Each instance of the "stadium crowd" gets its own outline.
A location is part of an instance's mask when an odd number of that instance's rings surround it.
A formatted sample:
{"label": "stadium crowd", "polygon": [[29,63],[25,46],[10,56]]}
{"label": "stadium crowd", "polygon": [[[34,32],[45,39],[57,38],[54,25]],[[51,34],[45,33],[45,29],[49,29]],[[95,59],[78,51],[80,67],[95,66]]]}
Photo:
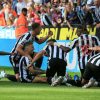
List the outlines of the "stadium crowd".
{"label": "stadium crowd", "polygon": [[[26,83],[35,82],[47,82],[53,86],[64,84],[68,86],[74,85],[77,86],[83,86],[83,88],[86,88],[92,86],[100,86],[100,42],[98,38],[99,37],[89,35],[87,30],[86,27],[91,27],[96,26],[96,28],[100,28],[100,0],[3,0],[5,1],[0,1],[1,6],[0,15],[0,26],[9,27],[15,27],[15,31],[17,39],[18,39],[11,53],[3,52],[0,53],[3,55],[10,55],[10,61],[13,67],[15,74],[16,75],[11,75],[4,73],[6,72],[1,72],[0,77],[5,77],[12,81],[21,82],[28,82]],[[49,30],[48,35],[40,39],[36,36],[39,35],[42,28],[42,26],[49,27],[51,26],[56,27],[60,27],[65,26],[70,28],[73,29],[73,27],[77,27],[77,25],[79,25],[77,31],[78,38],[72,41],[73,42],[66,47],[62,45],[57,43],[55,39],[48,39],[54,34]],[[81,79],[77,79],[75,80],[68,78],[70,77],[65,77],[66,71],[66,67],[67,63],[66,58],[67,53],[73,49],[76,48],[77,50],[79,66],[81,74]],[[40,44],[46,41],[47,39],[47,43],[43,50],[38,53],[34,52],[33,42],[35,41],[39,44]],[[40,69],[41,63],[41,57],[44,56],[44,55],[48,57],[48,67],[46,71]],[[41,74],[46,74],[46,77],[44,77],[38,76]],[[31,31],[27,28],[31,25]],[[38,61],[37,65],[33,65]]]}
{"label": "stadium crowd", "polygon": [[[100,25],[98,23],[100,20],[99,16],[100,16],[99,12],[100,10],[100,2],[99,0],[95,0],[95,3],[94,0],[4,0],[0,0],[0,26],[6,26],[16,25],[16,21],[19,17],[23,8],[27,8],[27,18],[26,16],[27,21],[27,25],[29,26],[34,22],[39,23],[43,26],[62,26],[67,25],[71,28],[73,24],[81,24],[92,25],[96,25],[96,27],[100,27]],[[1,18],[2,16],[2,20]]]}

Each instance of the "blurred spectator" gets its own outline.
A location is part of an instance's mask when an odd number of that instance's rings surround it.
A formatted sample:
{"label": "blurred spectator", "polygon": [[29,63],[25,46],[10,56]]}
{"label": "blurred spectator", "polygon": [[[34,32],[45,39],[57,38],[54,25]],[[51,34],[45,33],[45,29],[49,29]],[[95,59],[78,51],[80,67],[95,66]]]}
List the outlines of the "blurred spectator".
{"label": "blurred spectator", "polygon": [[27,10],[28,9],[24,8],[23,7],[22,12],[16,22],[16,27],[15,32],[16,38],[18,38],[24,34],[24,33],[28,32],[28,22],[26,17],[27,15]]}
{"label": "blurred spectator", "polygon": [[41,8],[40,13],[41,13],[40,16],[42,22],[44,26],[51,26],[52,25],[52,21],[50,16],[47,11],[47,8],[45,6]]}
{"label": "blurred spectator", "polygon": [[86,25],[90,25],[90,26],[94,24],[94,22],[91,10],[89,10],[85,5],[83,8],[83,13],[84,21]]}
{"label": "blurred spectator", "polygon": [[77,15],[77,12],[73,9],[73,5],[72,7],[70,3],[69,2],[66,6],[65,15],[65,21],[66,19],[69,23],[71,27],[71,24],[80,24],[80,21]]}
{"label": "blurred spectator", "polygon": [[[99,27],[100,27],[99,23],[100,23],[100,4],[100,0],[4,0],[0,0],[0,26],[11,25],[15,25],[16,21],[17,21],[17,17],[20,16],[21,12],[21,11],[23,8],[27,8],[28,12],[27,16],[26,17],[29,26],[34,22],[38,23],[45,26],[67,26],[71,28],[74,26],[77,27],[77,24],[88,25],[92,25],[92,26],[96,24],[97,29]],[[17,15],[15,12],[16,9]],[[93,2],[95,1],[95,3]]]}
{"label": "blurred spectator", "polygon": [[61,11],[55,8],[54,8],[52,12],[52,22],[53,26],[62,26],[64,19],[62,16],[62,15]]}
{"label": "blurred spectator", "polygon": [[17,0],[12,0],[12,9],[16,11],[16,8]]}
{"label": "blurred spectator", "polygon": [[100,28],[100,0],[94,0],[94,3],[96,7],[95,10],[95,14],[97,19],[96,26],[98,28]]}
{"label": "blurred spectator", "polygon": [[94,0],[87,0],[87,5],[92,6],[94,2]]}
{"label": "blurred spectator", "polygon": [[[3,9],[1,10],[2,18],[2,25],[5,26],[7,25],[8,27],[9,19],[9,15],[12,15],[15,19],[17,16],[17,15],[15,11],[11,8],[11,4],[8,2],[3,4]],[[12,21],[12,23],[13,23],[13,22]]]}
{"label": "blurred spectator", "polygon": [[38,4],[42,4],[43,2],[43,0],[33,0],[34,2]]}
{"label": "blurred spectator", "polygon": [[6,26],[6,22],[4,17],[4,13],[0,13],[0,26]]}
{"label": "blurred spectator", "polygon": [[27,6],[24,0],[18,0],[18,3],[16,4],[17,14],[20,15],[23,8],[26,8]]}
{"label": "blurred spectator", "polygon": [[[15,18],[17,17],[17,15],[15,11],[11,8],[11,4],[9,2],[6,6],[5,10],[4,8],[5,19],[8,26],[10,14],[11,15]],[[13,22],[12,21],[12,23],[13,23]]]}

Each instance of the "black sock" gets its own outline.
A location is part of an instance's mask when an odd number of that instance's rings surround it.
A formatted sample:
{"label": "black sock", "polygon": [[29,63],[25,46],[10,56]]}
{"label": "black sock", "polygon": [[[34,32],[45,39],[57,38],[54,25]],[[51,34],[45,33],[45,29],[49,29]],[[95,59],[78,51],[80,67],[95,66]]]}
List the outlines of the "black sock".
{"label": "black sock", "polygon": [[17,80],[15,76],[16,75],[11,75],[7,74],[6,77],[7,78],[11,81],[16,82],[17,82]]}
{"label": "black sock", "polygon": [[74,81],[76,80],[67,80],[67,84],[68,83],[74,86],[81,87],[82,85],[81,86],[81,81],[80,80]]}

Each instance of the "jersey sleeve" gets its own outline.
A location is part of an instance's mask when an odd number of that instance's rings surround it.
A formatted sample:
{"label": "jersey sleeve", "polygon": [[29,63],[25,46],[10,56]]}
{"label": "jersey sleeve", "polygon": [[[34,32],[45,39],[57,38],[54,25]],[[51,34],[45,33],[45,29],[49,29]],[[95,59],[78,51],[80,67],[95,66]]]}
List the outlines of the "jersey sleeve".
{"label": "jersey sleeve", "polygon": [[38,37],[35,37],[35,40],[38,44],[39,38]]}
{"label": "jersey sleeve", "polygon": [[23,46],[28,42],[31,35],[30,33],[26,33],[21,39],[19,43],[18,44],[18,45],[22,45]]}
{"label": "jersey sleeve", "polygon": [[28,67],[28,65],[31,64],[31,60],[27,57],[25,57],[25,65],[27,69]]}
{"label": "jersey sleeve", "polygon": [[78,46],[78,39],[74,39],[69,45],[68,47],[71,49],[73,49]]}
{"label": "jersey sleeve", "polygon": [[44,46],[43,50],[47,51],[48,49],[48,45]]}
{"label": "jersey sleeve", "polygon": [[92,36],[92,37],[94,41],[96,46],[100,46],[100,42],[98,37],[96,36]]}

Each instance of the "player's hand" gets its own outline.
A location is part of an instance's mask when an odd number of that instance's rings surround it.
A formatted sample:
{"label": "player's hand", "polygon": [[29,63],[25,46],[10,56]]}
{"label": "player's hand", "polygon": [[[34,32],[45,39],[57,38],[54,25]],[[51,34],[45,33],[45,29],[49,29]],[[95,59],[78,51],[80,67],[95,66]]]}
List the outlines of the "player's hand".
{"label": "player's hand", "polygon": [[56,42],[54,42],[54,45],[60,47],[60,44]]}
{"label": "player's hand", "polygon": [[53,34],[53,32],[51,31],[48,32],[48,37],[51,37]]}
{"label": "player's hand", "polygon": [[26,67],[29,68],[33,66],[33,64],[31,63]]}
{"label": "player's hand", "polygon": [[90,48],[87,49],[90,50],[92,51],[93,49],[93,47],[90,47]]}

